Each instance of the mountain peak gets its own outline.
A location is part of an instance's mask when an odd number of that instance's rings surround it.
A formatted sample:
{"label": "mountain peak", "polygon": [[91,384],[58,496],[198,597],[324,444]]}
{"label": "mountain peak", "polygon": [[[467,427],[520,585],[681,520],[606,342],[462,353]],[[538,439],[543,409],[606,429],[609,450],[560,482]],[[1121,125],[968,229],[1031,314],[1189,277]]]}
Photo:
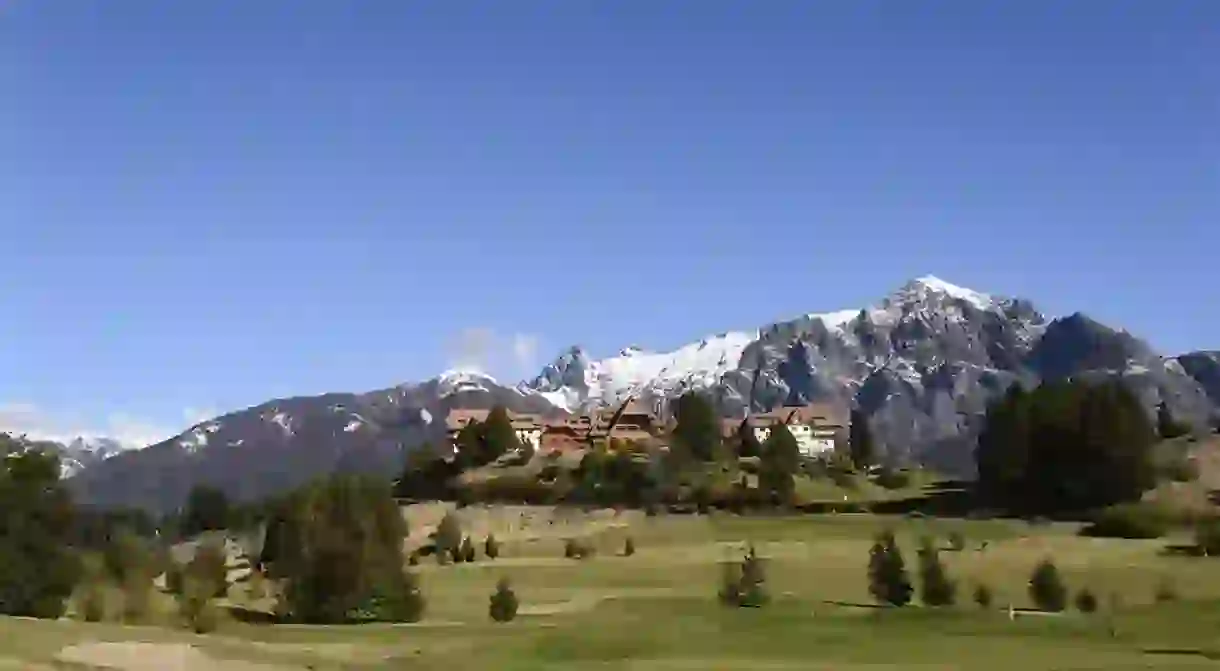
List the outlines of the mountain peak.
{"label": "mountain peak", "polygon": [[902,300],[912,298],[922,299],[929,293],[941,294],[951,298],[964,301],[980,309],[988,309],[994,306],[996,301],[991,295],[976,291],[947,281],[933,275],[925,275],[912,280],[903,285],[892,297]]}

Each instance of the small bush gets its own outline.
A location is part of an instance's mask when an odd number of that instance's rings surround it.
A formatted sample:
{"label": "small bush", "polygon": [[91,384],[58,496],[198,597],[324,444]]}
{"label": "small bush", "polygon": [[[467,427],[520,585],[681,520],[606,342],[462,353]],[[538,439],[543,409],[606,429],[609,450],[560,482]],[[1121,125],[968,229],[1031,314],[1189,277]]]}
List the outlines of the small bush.
{"label": "small bush", "polygon": [[952,531],[948,537],[949,549],[954,552],[959,552],[964,551],[966,542],[962,533],[958,531]]}
{"label": "small bush", "polygon": [[944,566],[940,560],[931,538],[925,538],[919,551],[919,561],[921,580],[921,599],[926,605],[936,607],[953,605],[956,600],[956,584],[950,579]]}
{"label": "small bush", "polygon": [[501,578],[497,584],[497,588],[490,598],[489,613],[491,619],[497,622],[509,622],[516,617],[519,605],[518,600],[507,578]]}
{"label": "small bush", "polygon": [[975,588],[973,598],[975,603],[982,609],[989,609],[992,605],[994,598],[992,590],[985,584],[978,584]]}
{"label": "small bush", "polygon": [[1196,527],[1195,535],[1196,544],[1199,550],[1203,553],[1210,556],[1220,554],[1220,520],[1211,519],[1201,521]]}
{"label": "small bush", "polygon": [[628,536],[624,542],[624,546],[623,555],[629,557],[635,554],[635,545],[632,537]]}
{"label": "small bush", "polygon": [[902,489],[910,486],[912,479],[909,472],[901,470],[883,469],[876,476],[875,481],[877,485],[890,490]]}
{"label": "small bush", "polygon": [[457,516],[453,511],[449,511],[444,516],[431,537],[438,554],[450,554],[461,544],[463,537],[461,525]]}
{"label": "small bush", "polygon": [[1177,592],[1172,582],[1166,578],[1157,585],[1154,596],[1156,602],[1161,603],[1176,601],[1179,598]]}
{"label": "small bush", "polygon": [[1169,519],[1163,510],[1156,505],[1143,503],[1128,503],[1109,507],[1095,514],[1091,523],[1081,530],[1081,534],[1088,536],[1133,539],[1150,539],[1163,537],[1169,530]]}
{"label": "small bush", "polygon": [[215,586],[213,582],[205,577],[188,572],[185,576],[182,592],[178,595],[179,614],[185,626],[196,633],[208,633],[215,630],[219,622],[219,613],[212,601],[212,597],[215,591]]}
{"label": "small bush", "polygon": [[420,560],[420,556],[418,552],[412,552],[408,557],[407,561],[408,565],[413,567],[418,565]]}
{"label": "small bush", "polygon": [[769,596],[765,584],[765,568],[752,545],[741,563],[729,563],[725,565],[719,595],[719,599],[723,605],[731,607],[742,607],[759,608],[769,602]]}
{"label": "small bush", "polygon": [[1085,588],[1078,592],[1075,598],[1075,603],[1076,607],[1081,613],[1090,614],[1096,612],[1098,605],[1098,599],[1089,589]]}
{"label": "small bush", "polygon": [[493,535],[489,534],[486,539],[484,545],[484,553],[488,559],[496,559],[499,555],[500,547],[498,542]]}
{"label": "small bush", "polygon": [[586,541],[574,539],[565,539],[565,557],[573,559],[577,559],[581,560],[590,558],[594,555],[595,551],[591,544]]}
{"label": "small bush", "polygon": [[900,549],[891,530],[886,530],[878,534],[870,551],[868,570],[869,592],[879,604],[895,607],[903,607],[910,602],[913,590]]}
{"label": "small bush", "polygon": [[1029,584],[1029,592],[1031,599],[1040,610],[1051,612],[1062,612],[1067,606],[1067,589],[1063,582],[1056,566],[1050,559],[1045,559],[1036,566],[1031,576]]}
{"label": "small bush", "polygon": [[476,551],[473,543],[470,537],[468,536],[464,538],[464,539],[460,547],[461,560],[468,563],[473,563],[476,559]]}
{"label": "small bush", "polygon": [[199,586],[208,586],[211,590],[208,598],[225,596],[227,589],[227,554],[222,543],[216,542],[206,542],[198,546],[193,557],[184,570],[187,577],[196,581]]}

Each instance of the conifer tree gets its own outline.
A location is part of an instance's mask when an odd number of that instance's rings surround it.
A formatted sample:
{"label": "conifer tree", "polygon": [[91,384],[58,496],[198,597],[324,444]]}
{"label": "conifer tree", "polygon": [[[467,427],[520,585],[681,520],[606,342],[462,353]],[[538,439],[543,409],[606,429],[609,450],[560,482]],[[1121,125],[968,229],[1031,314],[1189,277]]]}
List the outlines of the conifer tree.
{"label": "conifer tree", "polygon": [[738,427],[736,436],[738,457],[761,457],[762,446],[755,433],[754,428],[750,426],[748,420],[743,420]]}
{"label": "conifer tree", "polygon": [[712,403],[701,393],[689,390],[678,399],[675,410],[677,424],[673,432],[674,441],[680,444],[694,459],[705,462],[714,460],[719,452],[721,441],[719,421]]}
{"label": "conifer tree", "polygon": [[913,590],[902,555],[892,531],[887,530],[879,534],[870,551],[869,572],[870,593],[878,603],[896,607],[904,606],[911,601]]}
{"label": "conifer tree", "polygon": [[489,609],[489,615],[495,622],[507,622],[513,620],[517,614],[519,603],[507,577],[503,577],[498,581],[496,589],[490,598]]}
{"label": "conifer tree", "polygon": [[1067,606],[1068,592],[1054,563],[1048,558],[1040,562],[1035,568],[1031,576],[1029,584],[1029,592],[1031,599],[1040,610],[1051,612],[1062,612]]}
{"label": "conifer tree", "polygon": [[935,547],[931,538],[924,537],[919,553],[919,560],[921,579],[921,598],[924,604],[931,606],[952,606],[956,600],[956,584],[950,579]]}
{"label": "conifer tree", "polygon": [[489,534],[486,539],[484,545],[484,553],[488,559],[496,559],[499,554],[499,543],[492,534]]}
{"label": "conifer tree", "polygon": [[482,440],[483,450],[481,463],[489,463],[507,453],[519,451],[522,447],[521,443],[517,436],[506,408],[502,406],[496,406],[491,410],[483,424],[482,431]]}
{"label": "conifer tree", "polygon": [[799,445],[786,424],[779,422],[775,422],[762,446],[762,456],[759,471],[759,487],[778,503],[791,503],[795,488],[794,476],[799,467],[800,459]]}
{"label": "conifer tree", "polygon": [[470,537],[468,536],[462,541],[461,550],[462,561],[469,563],[473,563],[476,559],[476,552],[475,547]]}
{"label": "conifer tree", "polygon": [[855,468],[862,471],[873,465],[876,458],[874,442],[867,418],[859,408],[855,408],[850,412],[849,445],[851,460]]}
{"label": "conifer tree", "polygon": [[1157,407],[1157,431],[1160,437],[1164,439],[1171,439],[1179,437],[1189,432],[1189,427],[1178,421],[1175,417],[1165,401],[1162,400]]}

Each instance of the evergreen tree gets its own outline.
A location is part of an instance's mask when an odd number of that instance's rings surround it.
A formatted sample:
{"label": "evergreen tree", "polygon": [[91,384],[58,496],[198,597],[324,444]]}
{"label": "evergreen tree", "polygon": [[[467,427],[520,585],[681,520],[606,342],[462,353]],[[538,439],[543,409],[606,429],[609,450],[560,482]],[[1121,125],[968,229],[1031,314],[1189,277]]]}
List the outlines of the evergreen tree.
{"label": "evergreen tree", "polygon": [[742,562],[725,564],[719,598],[724,605],[734,607],[748,607],[755,608],[765,606],[769,601],[769,595],[766,586],[765,568],[761,559],[757,555],[755,549],[751,544]]}
{"label": "evergreen tree", "polygon": [[632,537],[628,536],[625,540],[623,554],[628,557],[634,555],[635,551],[635,546],[634,541]]}
{"label": "evergreen tree", "polygon": [[721,440],[719,419],[711,402],[703,395],[694,391],[689,391],[680,396],[676,404],[675,411],[677,423],[673,433],[674,442],[681,444],[694,459],[701,461],[713,461],[719,453]]}
{"label": "evergreen tree", "polygon": [[791,502],[795,491],[794,476],[799,467],[800,459],[799,445],[786,424],[779,422],[775,422],[762,446],[762,456],[759,471],[759,488],[770,496],[774,502],[786,504]]}
{"label": "evergreen tree", "polygon": [[483,442],[483,423],[472,419],[466,424],[460,428],[454,438],[454,445],[455,451],[454,462],[459,472],[466,469],[486,464]]}
{"label": "evergreen tree", "polygon": [[986,424],[980,435],[976,455],[979,493],[993,504],[1026,513],[1098,508],[1135,499],[1156,483],[1151,454],[1155,436],[1151,421],[1138,399],[1119,378],[1099,383],[1072,381],[1046,383],[1029,393],[1016,386],[988,408]]}
{"label": "evergreen tree", "polygon": [[230,507],[227,496],[219,489],[204,485],[197,485],[190,490],[183,512],[182,533],[188,537],[194,536],[205,531],[226,529],[229,523]]}
{"label": "evergreen tree", "polygon": [[495,591],[490,598],[489,611],[491,619],[497,622],[507,622],[513,620],[516,616],[519,604],[516,596],[507,577],[501,577]]}
{"label": "evergreen tree", "polygon": [[481,463],[489,463],[503,455],[521,450],[522,446],[512,425],[511,419],[505,407],[497,405],[490,412],[483,424],[482,439],[483,449]]}
{"label": "evergreen tree", "polygon": [[499,555],[499,543],[492,534],[488,534],[485,541],[484,548],[484,553],[488,559],[496,559]]}
{"label": "evergreen tree", "polygon": [[435,551],[439,556],[454,552],[461,544],[463,537],[461,524],[457,516],[453,511],[449,511],[443,517],[432,535]]}
{"label": "evergreen tree", "polygon": [[1189,433],[1190,427],[1178,421],[1175,417],[1165,401],[1162,400],[1157,407],[1157,432],[1162,439],[1171,439],[1179,437]]}
{"label": "evergreen tree", "polygon": [[1075,599],[1075,604],[1078,610],[1084,614],[1091,614],[1097,611],[1098,605],[1098,599],[1089,589],[1085,588],[1078,592]]}
{"label": "evergreen tree", "polygon": [[870,551],[869,572],[870,593],[878,603],[895,607],[903,607],[911,601],[913,589],[905,567],[905,563],[892,531],[887,530],[878,535]]}
{"label": "evergreen tree", "polygon": [[1031,599],[1040,610],[1051,612],[1061,612],[1066,608],[1068,595],[1067,590],[1054,563],[1050,559],[1045,559],[1036,566],[1031,576],[1029,584],[1029,592]]}
{"label": "evergreen tree", "polygon": [[462,561],[469,563],[473,563],[476,559],[476,552],[475,547],[470,537],[466,536],[462,543],[461,548]]}
{"label": "evergreen tree", "polygon": [[993,601],[993,594],[990,588],[986,585],[981,583],[976,586],[974,593],[974,602],[982,609],[989,609]]}
{"label": "evergreen tree", "polygon": [[875,464],[876,456],[874,442],[867,418],[859,408],[855,408],[850,412],[849,445],[851,460],[855,468],[862,471]]}
{"label": "evergreen tree", "polygon": [[736,431],[737,451],[739,457],[760,457],[762,452],[762,444],[758,439],[753,428],[749,424],[748,420],[742,420]]}
{"label": "evergreen tree", "polygon": [[58,456],[30,447],[26,441],[0,433],[0,615],[52,618],[59,617],[81,571],[78,559],[68,543],[72,533],[73,508],[69,494],[60,481],[60,466]]}
{"label": "evergreen tree", "polygon": [[931,606],[952,606],[956,601],[956,584],[949,578],[932,540],[925,537],[919,551],[919,560],[921,579],[921,598],[924,604]]}

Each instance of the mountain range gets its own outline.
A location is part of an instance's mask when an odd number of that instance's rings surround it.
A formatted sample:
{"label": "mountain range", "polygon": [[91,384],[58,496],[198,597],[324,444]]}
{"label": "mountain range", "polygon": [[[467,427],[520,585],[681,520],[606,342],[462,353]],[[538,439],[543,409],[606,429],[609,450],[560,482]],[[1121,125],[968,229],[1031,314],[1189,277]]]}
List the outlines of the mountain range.
{"label": "mountain range", "polygon": [[751,331],[721,333],[664,353],[628,346],[613,357],[594,359],[578,346],[565,350],[533,379],[506,385],[479,371],[452,370],[425,381],[365,392],[278,399],[199,423],[170,439],[139,450],[115,450],[112,445],[62,445],[69,485],[81,501],[106,506],[136,506],[162,512],[180,505],[192,485],[209,483],[244,501],[281,491],[331,471],[397,473],[406,450],[444,438],[443,418],[450,408],[488,408],[499,403],[515,411],[559,415],[610,406],[633,394],[644,401],[666,403],[690,388],[708,392],[726,417],[786,404],[830,399],[862,410],[888,459],[897,463],[922,463],[953,474],[970,475],[973,445],[987,402],[1016,381],[1026,385],[1067,377],[1121,375],[1151,411],[1163,400],[1179,419],[1203,429],[1220,417],[1220,352],[1197,352],[1166,358],[1135,336],[1077,313],[1052,319],[1039,312],[1029,300],[984,294],[929,276],[910,281],[872,305],[858,309],[808,314]]}

